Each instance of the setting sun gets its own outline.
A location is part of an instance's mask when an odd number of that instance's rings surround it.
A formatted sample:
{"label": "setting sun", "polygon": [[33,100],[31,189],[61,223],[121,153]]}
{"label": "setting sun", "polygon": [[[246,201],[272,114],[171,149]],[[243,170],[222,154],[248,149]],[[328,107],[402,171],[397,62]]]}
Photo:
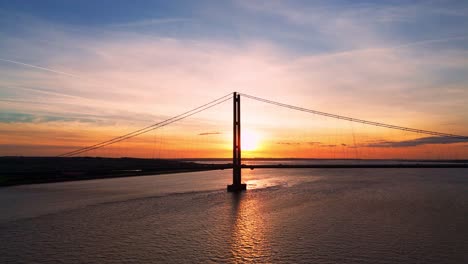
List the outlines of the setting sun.
{"label": "setting sun", "polygon": [[250,131],[246,130],[248,131],[242,131],[241,148],[244,151],[254,151],[258,149],[259,148],[260,138],[258,134],[254,132]]}

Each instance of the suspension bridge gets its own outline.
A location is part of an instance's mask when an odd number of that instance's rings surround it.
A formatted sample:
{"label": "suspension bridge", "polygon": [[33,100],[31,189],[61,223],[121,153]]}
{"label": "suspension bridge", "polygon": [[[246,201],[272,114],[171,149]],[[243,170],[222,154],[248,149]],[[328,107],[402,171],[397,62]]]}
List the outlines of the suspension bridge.
{"label": "suspension bridge", "polygon": [[227,190],[234,192],[241,191],[246,189],[246,184],[242,182],[242,168],[248,168],[252,169],[257,168],[392,168],[396,167],[403,168],[464,168],[468,167],[467,163],[454,162],[448,163],[413,163],[391,164],[278,164],[274,165],[270,164],[252,164],[246,165],[242,163],[242,146],[241,142],[242,138],[241,127],[241,98],[247,99],[295,111],[298,111],[328,118],[377,127],[414,133],[442,138],[450,143],[461,143],[468,142],[468,136],[433,131],[407,127],[372,121],[340,115],[315,110],[275,101],[243,93],[233,92],[183,113],[134,131],[91,145],[61,154],[57,157],[73,157],[130,139],[170,125],[224,103],[232,100],[232,184],[228,185]]}

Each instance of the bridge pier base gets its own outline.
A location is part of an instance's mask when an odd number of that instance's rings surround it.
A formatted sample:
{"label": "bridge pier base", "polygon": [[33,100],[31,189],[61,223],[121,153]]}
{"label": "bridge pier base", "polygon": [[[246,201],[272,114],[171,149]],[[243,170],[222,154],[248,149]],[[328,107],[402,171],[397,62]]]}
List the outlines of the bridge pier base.
{"label": "bridge pier base", "polygon": [[232,185],[227,185],[227,191],[230,192],[240,192],[246,190],[247,184],[240,184],[234,185],[236,184],[230,184]]}

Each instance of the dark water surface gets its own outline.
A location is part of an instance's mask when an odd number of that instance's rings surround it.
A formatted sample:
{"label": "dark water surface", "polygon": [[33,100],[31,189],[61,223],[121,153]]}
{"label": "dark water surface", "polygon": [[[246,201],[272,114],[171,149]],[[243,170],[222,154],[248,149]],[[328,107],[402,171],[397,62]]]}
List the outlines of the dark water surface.
{"label": "dark water surface", "polygon": [[184,262],[339,263],[468,263],[468,169],[259,169],[244,171],[244,178],[250,190],[239,195],[225,192],[225,186],[231,178],[230,170],[48,184],[19,186],[0,189],[0,263],[169,263]]}

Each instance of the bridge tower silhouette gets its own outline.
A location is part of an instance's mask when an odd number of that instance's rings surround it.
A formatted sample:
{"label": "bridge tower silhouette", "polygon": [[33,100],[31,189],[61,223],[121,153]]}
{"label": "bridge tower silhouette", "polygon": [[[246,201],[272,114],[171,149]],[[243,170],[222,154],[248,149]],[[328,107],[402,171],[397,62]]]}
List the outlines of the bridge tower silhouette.
{"label": "bridge tower silhouette", "polygon": [[246,190],[246,184],[241,183],[241,166],[242,168],[241,159],[241,103],[240,99],[241,95],[234,91],[233,96],[233,160],[232,164],[233,170],[233,183],[227,186],[227,190],[230,192],[238,192]]}

